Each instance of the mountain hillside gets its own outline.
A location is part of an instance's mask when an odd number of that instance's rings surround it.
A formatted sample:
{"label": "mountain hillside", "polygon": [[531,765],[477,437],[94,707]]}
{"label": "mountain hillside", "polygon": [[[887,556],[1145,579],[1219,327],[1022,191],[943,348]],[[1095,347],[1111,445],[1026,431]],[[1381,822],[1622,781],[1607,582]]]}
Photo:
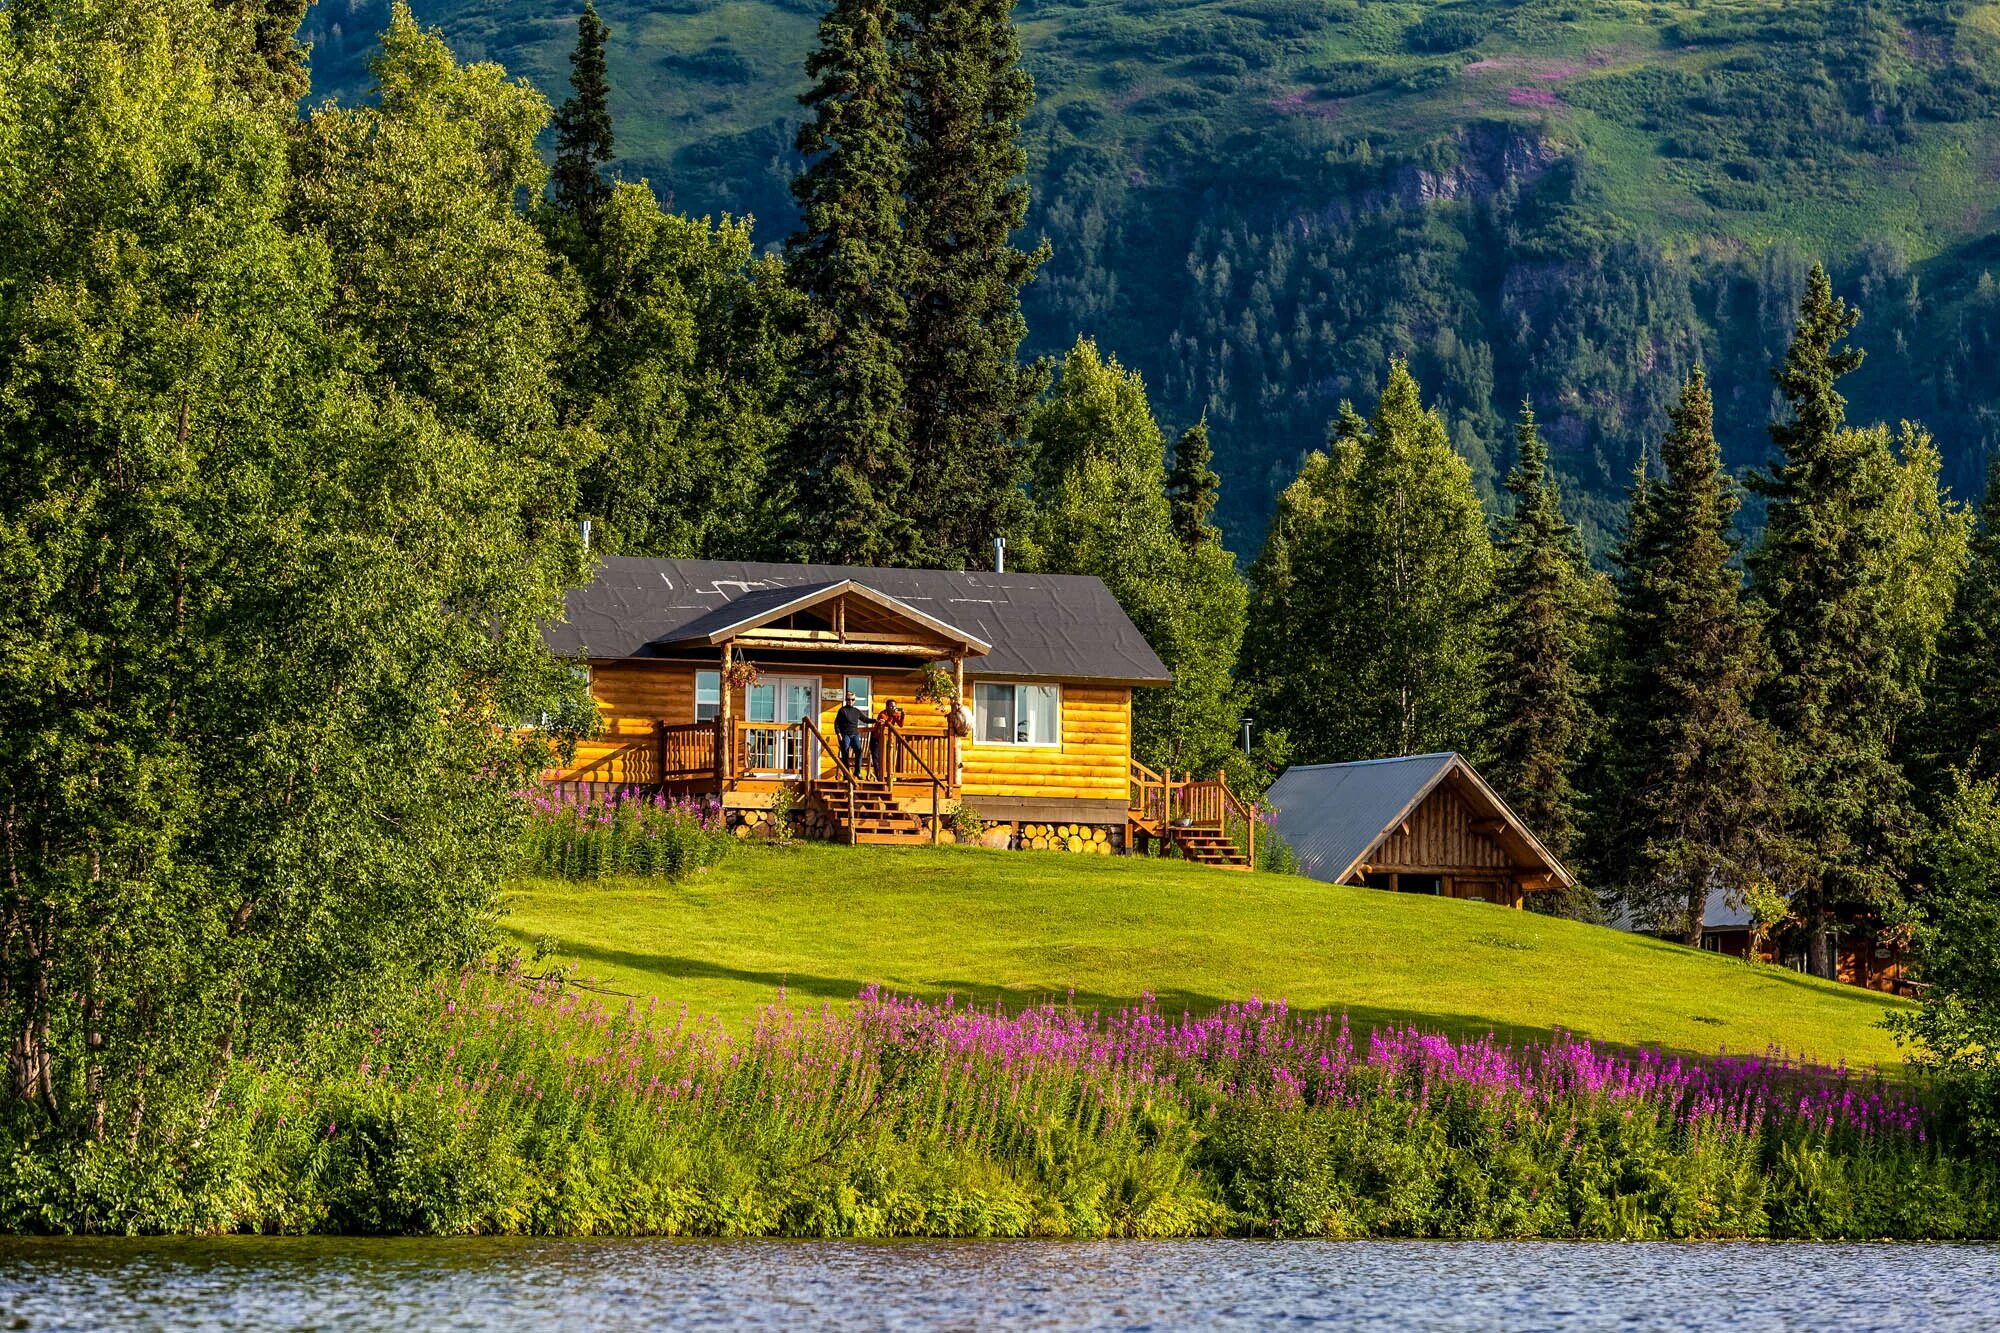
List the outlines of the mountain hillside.
{"label": "mountain hillside", "polygon": [[[1677,377],[1700,357],[1716,385],[1723,446],[1738,467],[1762,461],[1774,361],[1810,261],[1822,257],[1866,314],[1852,414],[1863,420],[1917,418],[1937,434],[1956,493],[1973,496],[2000,431],[2000,382],[1990,372],[2000,327],[2000,4],[1953,0],[1720,0],[1658,4],[1627,0],[1025,0],[1016,13],[1041,100],[1028,125],[1036,198],[1031,228],[1050,237],[1055,254],[1027,298],[1034,346],[1049,352],[1088,332],[1145,373],[1158,411],[1172,425],[1208,412],[1226,488],[1221,515],[1238,550],[1254,550],[1272,499],[1344,398],[1372,398],[1390,354],[1405,353],[1487,486],[1507,467],[1514,408],[1531,398],[1594,542],[1601,546],[1638,452],[1657,432]],[[648,178],[683,211],[752,213],[767,243],[785,235],[801,67],[818,10],[811,0],[606,0],[623,172]],[[561,98],[575,11],[551,0],[414,0],[464,56],[492,58]],[[321,0],[308,19],[319,94],[356,97],[388,0]]]}

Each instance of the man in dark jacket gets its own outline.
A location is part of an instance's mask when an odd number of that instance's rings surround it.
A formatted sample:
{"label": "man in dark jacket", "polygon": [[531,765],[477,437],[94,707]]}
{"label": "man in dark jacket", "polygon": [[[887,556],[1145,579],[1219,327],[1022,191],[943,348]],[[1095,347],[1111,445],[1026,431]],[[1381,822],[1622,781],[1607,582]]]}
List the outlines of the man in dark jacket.
{"label": "man in dark jacket", "polygon": [[866,721],[866,715],[855,703],[855,695],[848,694],[833,720],[842,763],[857,777],[863,774],[864,753],[859,730]]}

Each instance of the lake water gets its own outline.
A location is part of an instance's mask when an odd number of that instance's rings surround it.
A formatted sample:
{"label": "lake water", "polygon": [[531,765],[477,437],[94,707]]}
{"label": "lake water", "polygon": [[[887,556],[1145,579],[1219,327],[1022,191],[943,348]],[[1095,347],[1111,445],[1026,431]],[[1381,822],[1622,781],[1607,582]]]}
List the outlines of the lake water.
{"label": "lake water", "polygon": [[1183,1242],[1039,1243],[299,1240],[237,1238],[163,1241],[0,1240],[0,1330],[448,1330],[803,1329],[1252,1329],[1313,1325],[1365,1330],[1990,1330],[2000,1326],[2000,1246],[1706,1244],[1702,1245]]}

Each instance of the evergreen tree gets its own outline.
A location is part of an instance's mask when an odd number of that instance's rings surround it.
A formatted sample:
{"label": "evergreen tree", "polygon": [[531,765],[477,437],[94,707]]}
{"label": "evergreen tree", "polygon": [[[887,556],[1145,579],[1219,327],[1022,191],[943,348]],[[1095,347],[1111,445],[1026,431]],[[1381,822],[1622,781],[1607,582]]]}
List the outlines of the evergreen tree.
{"label": "evergreen tree", "polygon": [[902,346],[913,484],[904,510],[915,522],[924,560],[947,565],[982,559],[991,539],[1017,525],[1023,516],[1026,461],[1021,444],[1028,409],[1049,381],[1046,363],[1019,364],[1018,351],[1027,331],[1019,294],[1048,256],[1047,243],[1028,253],[1011,240],[1026,220],[1029,198],[1019,126],[1034,101],[1032,80],[1020,66],[1019,39],[1010,18],[1011,0],[905,0],[896,48],[907,113],[908,170],[905,176],[908,332]]}
{"label": "evergreen tree", "polygon": [[1505,481],[1514,505],[1501,527],[1495,584],[1495,639],[1487,670],[1486,771],[1504,798],[1557,857],[1570,858],[1577,840],[1580,802],[1573,778],[1595,727],[1587,673],[1597,613],[1602,604],[1599,579],[1590,571],[1577,529],[1563,518],[1557,489],[1531,408],[1524,403],[1517,430],[1518,462]]}
{"label": "evergreen tree", "polygon": [[1242,716],[1231,673],[1244,631],[1245,593],[1231,554],[1215,539],[1187,549],[1174,539],[1164,485],[1164,443],[1140,378],[1081,339],[1065,359],[1053,393],[1030,417],[1030,437],[1042,468],[1029,535],[1020,552],[1028,569],[1100,576],[1174,675],[1170,688],[1141,692],[1134,700],[1134,755],[1152,767],[1211,772],[1229,760]]}
{"label": "evergreen tree", "polygon": [[895,14],[889,0],[836,0],[819,23],[817,45],[805,64],[814,86],[800,98],[814,116],[799,132],[796,146],[809,162],[792,187],[802,210],[801,230],[788,240],[789,273],[807,299],[797,366],[801,411],[787,443],[793,477],[791,552],[800,559],[894,566],[918,561],[921,537],[908,515],[912,473],[903,365],[909,329],[902,196],[906,156],[903,98],[888,46]]}
{"label": "evergreen tree", "polygon": [[1278,496],[1263,546],[1250,569],[1250,602],[1240,673],[1253,705],[1265,720],[1266,731],[1280,730],[1295,755],[1316,757],[1349,751],[1345,713],[1312,703],[1335,695],[1345,684],[1338,678],[1355,625],[1332,612],[1330,600],[1335,594],[1331,562],[1353,524],[1353,482],[1367,425],[1345,402],[1324,451],[1309,453],[1297,476]]}
{"label": "evergreen tree", "polygon": [[570,58],[572,94],[555,114],[556,150],[552,174],[555,208],[572,222],[585,243],[596,241],[604,203],[611,192],[602,168],[613,159],[613,125],[609,107],[609,84],[605,50],[610,30],[598,15],[591,0],[587,0],[577,23],[577,41]]}
{"label": "evergreen tree", "polygon": [[1220,541],[1220,534],[1208,521],[1219,494],[1220,478],[1209,468],[1213,456],[1205,417],[1185,430],[1177,440],[1167,482],[1172,528],[1177,539],[1190,548],[1208,541]]}
{"label": "evergreen tree", "polygon": [[1325,700],[1323,706],[1351,705],[1363,723],[1361,757],[1457,750],[1476,754],[1492,580],[1492,546],[1469,466],[1453,448],[1440,415],[1422,408],[1419,385],[1403,363],[1395,362],[1370,427],[1355,479],[1357,525],[1349,555],[1359,565],[1361,594],[1351,606],[1362,634],[1349,697]]}
{"label": "evergreen tree", "polygon": [[1922,753],[1931,791],[1941,794],[1950,788],[1949,772],[1956,768],[1975,780],[2000,779],[2000,456],[1996,456],[1989,469],[1977,533],[1972,539],[1969,565],[1958,586],[1929,686]]}
{"label": "evergreen tree", "polygon": [[1767,674],[1767,659],[1754,615],[1743,605],[1731,529],[1738,502],[1721,464],[1705,377],[1698,366],[1685,382],[1661,448],[1665,477],[1637,479],[1618,551],[1618,598],[1613,624],[1616,667],[1606,693],[1607,749],[1591,804],[1597,863],[1606,888],[1636,920],[1698,946],[1707,899],[1717,889],[1737,898],[1759,878],[1765,855],[1764,836],[1777,768],[1768,728],[1751,711],[1754,693]]}
{"label": "evergreen tree", "polygon": [[596,251],[597,317],[567,364],[571,417],[594,428],[604,448],[582,480],[582,512],[594,521],[594,543],[610,553],[686,558],[754,558],[767,556],[782,519],[770,466],[790,426],[789,388],[798,300],[775,257],[756,255],[748,222],[694,220],[666,213],[645,184],[620,183],[605,203]]}
{"label": "evergreen tree", "polygon": [[1422,407],[1417,382],[1398,360],[1370,421],[1344,410],[1328,454],[1309,457],[1297,482],[1286,492],[1256,570],[1258,623],[1249,637],[1258,655],[1247,664],[1267,726],[1286,729],[1299,762],[1325,762],[1444,750],[1476,751],[1492,580],[1492,546],[1468,467],[1452,448],[1440,417]]}
{"label": "evergreen tree", "polygon": [[1763,540],[1750,559],[1754,591],[1764,606],[1776,668],[1760,694],[1760,707],[1778,734],[1785,786],[1783,821],[1788,852],[1785,886],[1807,933],[1810,967],[1817,976],[1834,975],[1830,938],[1843,912],[1865,909],[1889,917],[1901,907],[1899,883],[1911,830],[1909,786],[1893,755],[1897,730],[1920,702],[1900,656],[1891,587],[1897,469],[1884,432],[1848,430],[1838,380],[1859,366],[1863,354],[1846,342],[1860,315],[1833,295],[1825,270],[1816,266],[1810,275],[1786,359],[1773,372],[1789,414],[1769,428],[1780,457],[1753,485],[1769,500]]}

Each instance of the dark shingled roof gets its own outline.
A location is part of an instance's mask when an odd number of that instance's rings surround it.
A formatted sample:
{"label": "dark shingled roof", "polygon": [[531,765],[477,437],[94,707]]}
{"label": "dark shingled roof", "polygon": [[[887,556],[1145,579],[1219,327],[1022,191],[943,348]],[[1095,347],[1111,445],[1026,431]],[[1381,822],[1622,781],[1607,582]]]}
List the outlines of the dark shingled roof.
{"label": "dark shingled roof", "polygon": [[1328,882],[1341,882],[1372,849],[1414,811],[1418,804],[1456,768],[1509,819],[1564,881],[1569,876],[1460,755],[1449,752],[1357,762],[1289,767],[1270,787],[1266,797],[1275,808],[1274,827],[1298,857],[1301,873]]}
{"label": "dark shingled roof", "polygon": [[985,676],[1027,676],[1146,685],[1168,685],[1171,674],[1098,578],[1087,576],[873,568],[841,566],[607,557],[592,582],[567,594],[565,622],[544,627],[544,638],[553,653],[603,660],[662,655],[669,646],[780,607],[801,596],[848,580],[897,601],[992,647],[988,654],[967,660],[970,674]]}

